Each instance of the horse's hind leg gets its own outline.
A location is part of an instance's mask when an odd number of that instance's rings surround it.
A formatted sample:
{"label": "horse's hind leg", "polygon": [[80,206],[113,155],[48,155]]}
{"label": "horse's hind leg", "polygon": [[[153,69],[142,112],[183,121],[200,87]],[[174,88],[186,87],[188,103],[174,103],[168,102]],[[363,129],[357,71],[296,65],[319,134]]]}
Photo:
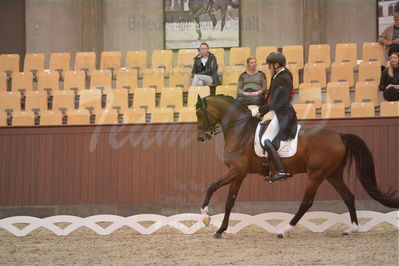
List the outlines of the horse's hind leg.
{"label": "horse's hind leg", "polygon": [[243,176],[231,182],[230,187],[225,207],[225,213],[222,224],[218,231],[215,234],[215,238],[220,238],[222,237],[222,233],[227,230],[229,221],[230,214],[233,207],[239,190],[243,180]]}
{"label": "horse's hind leg", "polygon": [[358,222],[355,205],[355,199],[353,194],[349,189],[343,180],[343,168],[339,167],[335,173],[328,178],[327,179],[328,182],[334,187],[341,197],[345,203],[348,208],[350,214],[351,220],[352,228],[342,233],[345,235],[349,235],[354,232],[358,232]]}
{"label": "horse's hind leg", "polygon": [[307,211],[311,208],[312,204],[318,188],[324,179],[319,176],[321,175],[310,175],[309,173],[309,177],[307,186],[302,200],[299,208],[297,212],[290,222],[288,226],[283,229],[282,231],[277,233],[277,237],[279,238],[283,238],[287,233],[293,229],[293,228]]}

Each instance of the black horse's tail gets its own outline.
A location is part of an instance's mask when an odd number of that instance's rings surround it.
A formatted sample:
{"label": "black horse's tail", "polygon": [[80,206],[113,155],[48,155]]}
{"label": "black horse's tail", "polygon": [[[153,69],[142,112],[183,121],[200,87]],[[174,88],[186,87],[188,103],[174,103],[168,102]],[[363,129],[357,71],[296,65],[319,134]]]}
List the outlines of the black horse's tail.
{"label": "black horse's tail", "polygon": [[229,4],[232,8],[236,8],[235,9],[239,7],[239,3],[232,0],[229,0]]}
{"label": "black horse's tail", "polygon": [[399,208],[399,198],[395,196],[397,192],[390,190],[388,192],[384,193],[379,190],[377,185],[375,173],[374,163],[372,155],[365,142],[359,137],[355,135],[351,134],[342,134],[341,136],[347,148],[347,158],[349,158],[349,170],[354,159],[356,163],[356,174],[360,182],[369,195],[374,199],[384,205],[388,207],[395,208]]}

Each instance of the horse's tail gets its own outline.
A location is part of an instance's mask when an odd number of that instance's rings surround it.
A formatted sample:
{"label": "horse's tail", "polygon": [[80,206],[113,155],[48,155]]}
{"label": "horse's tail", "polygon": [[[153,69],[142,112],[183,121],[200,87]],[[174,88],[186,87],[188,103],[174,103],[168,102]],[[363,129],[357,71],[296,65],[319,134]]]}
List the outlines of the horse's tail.
{"label": "horse's tail", "polygon": [[235,9],[239,7],[239,3],[232,0],[229,0],[229,4],[232,8],[236,8]]}
{"label": "horse's tail", "polygon": [[372,155],[365,142],[359,137],[355,135],[351,134],[342,134],[341,137],[345,144],[347,148],[347,155],[346,155],[349,160],[349,169],[351,168],[352,160],[354,159],[356,163],[356,174],[360,182],[369,195],[374,199],[384,205],[388,207],[395,208],[399,208],[399,198],[395,196],[397,192],[390,190],[385,193],[381,192],[378,188],[376,180],[374,163]]}

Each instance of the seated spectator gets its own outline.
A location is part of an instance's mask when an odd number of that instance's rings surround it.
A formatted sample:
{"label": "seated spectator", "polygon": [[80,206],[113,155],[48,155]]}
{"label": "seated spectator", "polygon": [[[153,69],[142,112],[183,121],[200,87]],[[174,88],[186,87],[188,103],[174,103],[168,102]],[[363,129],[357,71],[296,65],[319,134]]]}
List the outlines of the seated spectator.
{"label": "seated spectator", "polygon": [[388,101],[398,101],[399,99],[399,53],[397,52],[393,52],[390,57],[390,62],[389,67],[388,67],[382,72],[380,82],[379,89],[384,92],[383,93],[384,99]]}
{"label": "seated spectator", "polygon": [[259,106],[265,103],[265,95],[267,84],[266,78],[265,74],[261,71],[257,71],[257,63],[255,57],[249,57],[247,60],[247,71],[242,73],[239,78],[237,87],[237,91],[238,95],[237,99],[247,105],[257,105]]}
{"label": "seated spectator", "polygon": [[387,52],[388,56],[390,56],[392,52],[399,52],[399,13],[394,13],[394,24],[390,26],[387,27],[379,37],[378,40],[379,43],[384,45],[385,47],[385,51]]}
{"label": "seated spectator", "polygon": [[215,86],[219,84],[219,78],[217,73],[218,67],[216,58],[213,54],[209,52],[209,46],[205,43],[201,43],[199,50],[200,53],[194,58],[194,63],[193,67],[192,72],[193,77],[192,86],[211,86],[209,85]]}

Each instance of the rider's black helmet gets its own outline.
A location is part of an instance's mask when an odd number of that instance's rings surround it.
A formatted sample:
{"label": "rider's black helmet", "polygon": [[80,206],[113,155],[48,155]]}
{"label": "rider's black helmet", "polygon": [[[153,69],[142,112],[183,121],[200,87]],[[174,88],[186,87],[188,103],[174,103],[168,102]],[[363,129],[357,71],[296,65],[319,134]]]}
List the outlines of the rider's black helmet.
{"label": "rider's black helmet", "polygon": [[269,64],[273,64],[277,63],[281,66],[285,66],[286,64],[286,59],[284,55],[278,52],[272,52],[266,59],[266,63]]}

